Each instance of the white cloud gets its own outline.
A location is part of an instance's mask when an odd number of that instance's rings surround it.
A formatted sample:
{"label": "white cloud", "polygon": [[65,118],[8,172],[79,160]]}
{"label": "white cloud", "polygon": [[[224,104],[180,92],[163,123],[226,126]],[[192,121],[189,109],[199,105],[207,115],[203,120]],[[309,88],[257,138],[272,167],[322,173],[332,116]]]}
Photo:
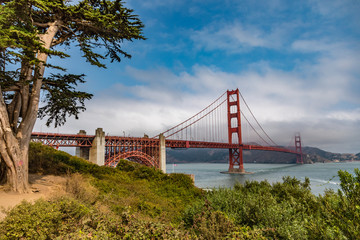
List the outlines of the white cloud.
{"label": "white cloud", "polygon": [[[69,120],[67,125],[57,131],[74,133],[81,129],[85,129],[91,135],[97,127],[101,127],[111,135],[124,135],[141,136],[145,133],[153,136],[183,121],[201,110],[228,89],[239,88],[243,94],[251,109],[264,128],[277,143],[287,145],[295,132],[301,131],[305,145],[316,146],[331,151],[340,151],[360,152],[356,143],[360,141],[357,133],[360,131],[360,120],[359,101],[356,108],[350,108],[339,110],[332,110],[332,106],[342,102],[349,102],[349,85],[351,85],[351,76],[344,74],[342,81],[338,81],[337,77],[343,74],[342,70],[350,67],[346,64],[338,61],[324,58],[314,65],[307,67],[309,74],[295,71],[284,71],[272,69],[264,62],[260,73],[251,69],[245,72],[235,73],[228,73],[216,68],[197,65],[193,67],[192,73],[184,72],[176,74],[165,68],[153,70],[144,70],[132,68],[127,69],[129,76],[141,82],[141,85],[129,86],[118,84],[112,86],[101,95],[97,95],[87,105],[88,110],[82,114],[80,120]],[[39,121],[36,126],[36,130],[45,129]],[[242,104],[244,113],[250,116]],[[243,120],[245,130],[245,121]]]}
{"label": "white cloud", "polygon": [[343,111],[333,111],[329,112],[326,116],[326,118],[333,120],[343,121],[352,122],[360,122],[360,108],[358,108],[356,109],[347,111],[341,110]]}
{"label": "white cloud", "polygon": [[328,18],[343,18],[344,16],[351,15],[357,18],[358,19],[359,18],[358,13],[360,9],[360,5],[359,1],[353,0],[330,0],[326,1],[318,0],[309,0],[311,6],[314,12],[318,13]]}
{"label": "white cloud", "polygon": [[264,33],[260,30],[255,27],[251,26],[244,26],[239,23],[229,24],[222,23],[213,24],[206,27],[201,30],[193,32],[191,38],[196,44],[200,48],[204,48],[207,50],[227,50],[237,52],[247,51],[251,48],[256,47],[264,47],[267,43],[264,39]]}

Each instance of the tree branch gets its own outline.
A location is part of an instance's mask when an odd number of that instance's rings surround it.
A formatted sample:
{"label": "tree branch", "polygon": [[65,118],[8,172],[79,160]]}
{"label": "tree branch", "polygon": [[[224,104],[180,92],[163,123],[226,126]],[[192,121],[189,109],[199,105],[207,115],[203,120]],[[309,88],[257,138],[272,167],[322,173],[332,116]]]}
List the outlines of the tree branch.
{"label": "tree branch", "polygon": [[13,130],[13,132],[16,132],[17,128],[17,126],[20,114],[21,106],[21,94],[18,92],[16,92],[10,104],[7,105],[8,112],[10,125]]}
{"label": "tree branch", "polygon": [[3,89],[3,92],[18,92],[20,91],[20,87],[17,85],[14,85],[6,87]]}
{"label": "tree branch", "polygon": [[45,28],[50,26],[50,23],[44,23],[34,22],[35,21],[32,22],[34,26],[41,27]]}
{"label": "tree branch", "polygon": [[69,33],[69,34],[63,36],[59,38],[53,40],[51,47],[55,46],[64,42],[70,38],[71,38],[72,34]]}
{"label": "tree branch", "polygon": [[[37,55],[37,59],[40,63],[35,67],[33,77],[33,85],[30,96],[26,113],[25,115],[22,115],[23,119],[19,126],[18,135],[23,135],[22,139],[23,143],[27,144],[30,140],[32,130],[34,126],[37,116],[39,104],[41,87],[42,87],[42,82],[45,69],[45,64],[47,60],[48,53],[39,51]],[[41,43],[43,41],[43,48],[49,50],[51,46],[53,40],[55,36],[59,30],[59,26],[63,23],[60,21],[54,21],[51,25],[47,30],[45,34],[39,35]]]}

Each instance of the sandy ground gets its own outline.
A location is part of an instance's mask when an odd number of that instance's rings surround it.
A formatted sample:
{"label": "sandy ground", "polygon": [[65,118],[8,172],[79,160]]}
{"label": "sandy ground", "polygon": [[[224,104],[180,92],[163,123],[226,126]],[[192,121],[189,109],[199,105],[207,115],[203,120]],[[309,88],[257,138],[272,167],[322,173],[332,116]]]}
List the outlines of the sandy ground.
{"label": "sandy ground", "polygon": [[40,198],[48,198],[63,191],[63,188],[66,181],[65,177],[49,175],[40,175],[30,174],[29,177],[30,189],[30,193],[22,194],[6,192],[5,193],[4,189],[0,187],[0,221],[6,216],[3,210],[8,210],[12,208],[24,200],[32,202]]}

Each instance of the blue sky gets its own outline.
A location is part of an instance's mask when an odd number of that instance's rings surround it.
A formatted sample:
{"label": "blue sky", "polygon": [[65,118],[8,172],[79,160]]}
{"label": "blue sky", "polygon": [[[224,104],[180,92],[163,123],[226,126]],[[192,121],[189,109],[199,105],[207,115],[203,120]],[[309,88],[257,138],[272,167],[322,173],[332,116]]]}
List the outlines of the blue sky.
{"label": "blue sky", "polygon": [[261,124],[269,134],[277,143],[287,145],[295,132],[300,131],[304,145],[318,147],[328,151],[356,153],[360,151],[360,0],[339,0],[318,1],[314,0],[294,1],[270,0],[265,1],[205,0],[182,1],[168,0],[129,0],[125,5],[133,9],[145,25],[144,34],[147,40],[124,43],[124,47],[132,56],[132,60],[125,59],[120,63],[109,64],[107,69],[101,69],[91,66],[82,59],[77,49],[73,48],[68,50],[72,57],[61,62],[71,73],[86,73],[88,82],[81,88],[94,94],[93,100],[87,102],[87,111],[81,114],[79,120],[69,119],[66,125],[57,129],[47,129],[42,121],[37,121],[35,131],[54,131],[70,133],[84,128],[91,135],[97,127],[101,127],[111,135],[123,135],[142,136],[145,132],[151,136],[163,131],[196,113],[227,90],[239,88]]}

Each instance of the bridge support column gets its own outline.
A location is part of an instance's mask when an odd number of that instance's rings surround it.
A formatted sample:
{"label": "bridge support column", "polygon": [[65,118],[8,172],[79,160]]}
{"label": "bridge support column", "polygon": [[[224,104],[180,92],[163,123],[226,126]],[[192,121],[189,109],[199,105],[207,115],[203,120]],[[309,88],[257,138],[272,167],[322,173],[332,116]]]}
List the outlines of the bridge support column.
{"label": "bridge support column", "polygon": [[296,163],[299,164],[303,164],[302,148],[301,141],[300,133],[297,133],[295,136],[295,146],[297,154],[296,156],[297,158]]}
{"label": "bridge support column", "polygon": [[92,147],[90,148],[89,161],[96,164],[101,166],[104,165],[105,155],[105,133],[102,128],[97,128],[95,133],[95,137],[92,144]]}
{"label": "bridge support column", "polygon": [[[88,147],[76,147],[75,154],[75,156],[88,160],[89,160],[89,152],[90,148]],[[79,135],[86,135],[86,131],[84,130],[80,130],[78,134]]]}
{"label": "bridge support column", "polygon": [[228,136],[229,144],[233,144],[233,142],[237,142],[239,146],[238,148],[229,149],[229,168],[228,173],[245,173],[243,165],[243,147],[242,143],[241,122],[241,116],[240,105],[239,90],[237,89],[231,91],[227,91],[227,100],[228,122]]}
{"label": "bridge support column", "polygon": [[233,149],[229,149],[229,173],[245,173],[245,172],[243,164],[243,148],[241,147],[239,148]]}
{"label": "bridge support column", "polygon": [[159,137],[159,164],[160,170],[166,173],[166,151],[165,138],[163,134],[160,134]]}

